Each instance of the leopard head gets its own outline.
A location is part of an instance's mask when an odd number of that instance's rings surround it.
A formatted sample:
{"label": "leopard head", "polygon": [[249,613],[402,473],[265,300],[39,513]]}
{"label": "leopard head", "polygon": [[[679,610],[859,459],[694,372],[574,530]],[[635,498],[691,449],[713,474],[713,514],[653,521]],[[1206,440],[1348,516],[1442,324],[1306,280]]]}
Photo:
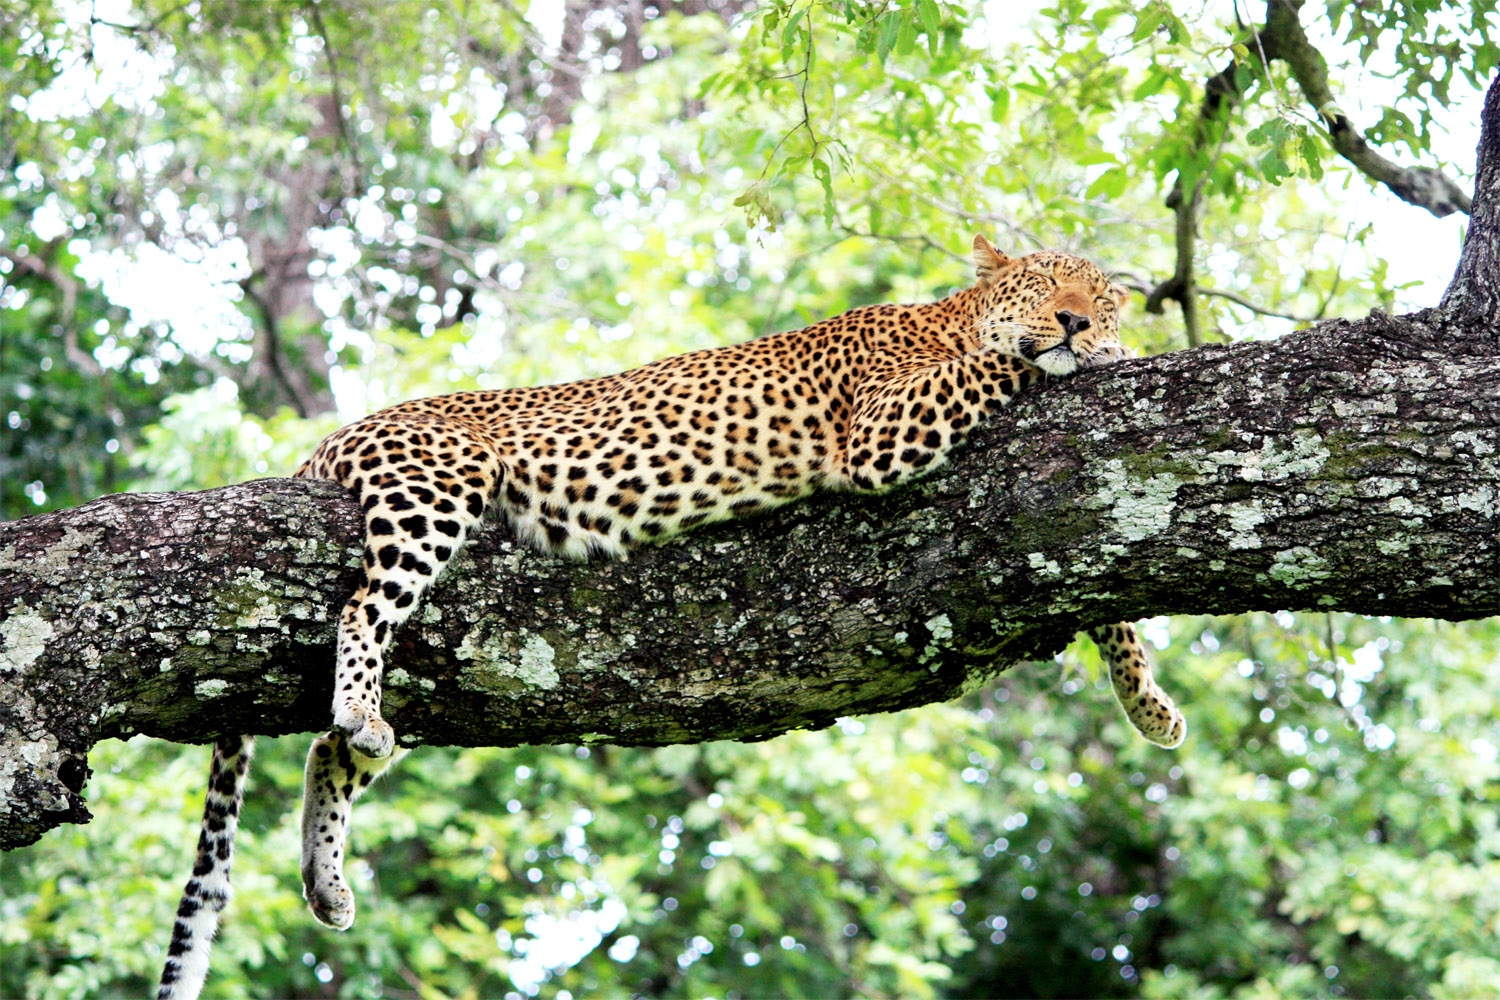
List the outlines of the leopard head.
{"label": "leopard head", "polygon": [[1119,311],[1130,295],[1125,287],[1112,283],[1102,270],[1084,258],[1061,252],[1043,251],[1012,258],[997,250],[983,235],[976,235],[972,249],[987,311],[981,318],[980,341],[998,351],[1024,360],[1050,375],[1061,376],[1130,356],[1119,340]]}

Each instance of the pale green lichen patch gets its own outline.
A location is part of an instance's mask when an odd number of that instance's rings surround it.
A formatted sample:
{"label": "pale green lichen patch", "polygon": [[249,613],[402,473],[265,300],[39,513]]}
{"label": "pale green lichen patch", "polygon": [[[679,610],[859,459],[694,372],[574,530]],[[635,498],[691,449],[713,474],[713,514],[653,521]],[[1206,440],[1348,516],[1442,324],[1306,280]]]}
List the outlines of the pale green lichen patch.
{"label": "pale green lichen patch", "polygon": [[281,613],[277,605],[266,597],[262,596],[258,600],[257,604],[235,619],[235,629],[257,629],[279,625],[281,617]]}
{"label": "pale green lichen patch", "polygon": [[1258,501],[1251,501],[1246,503],[1230,505],[1224,511],[1230,527],[1227,542],[1230,550],[1257,549],[1262,546],[1262,540],[1255,531],[1258,526],[1266,521],[1266,516]]}
{"label": "pale green lichen patch", "polygon": [[1496,452],[1494,446],[1486,440],[1484,435],[1477,431],[1464,430],[1455,432],[1450,435],[1451,440],[1457,444],[1464,445],[1477,457],[1483,457]]}
{"label": "pale green lichen patch", "polygon": [[[40,772],[46,769],[43,761],[53,761],[57,754],[57,742],[52,736],[44,740],[18,742],[8,746],[6,755],[0,756],[0,814],[14,813],[18,798],[14,793],[15,783],[23,772],[31,772],[32,778],[41,777]],[[65,810],[69,804],[64,787],[54,779],[39,782],[42,801],[36,804],[45,810]]]}
{"label": "pale green lichen patch", "polygon": [[1277,553],[1272,566],[1265,575],[1287,586],[1297,589],[1304,589],[1314,585],[1330,576],[1326,561],[1306,546],[1297,546]]}
{"label": "pale green lichen patch", "polygon": [[13,613],[0,625],[0,671],[16,671],[24,669],[36,661],[45,650],[47,641],[53,636],[54,630],[50,620],[24,609]]}
{"label": "pale green lichen patch", "polygon": [[[918,658],[919,663],[927,663],[937,657],[945,644],[950,644],[953,636],[953,629],[951,621],[946,614],[939,614],[923,623],[931,635],[930,641]],[[933,664],[928,669],[935,671],[938,665]]]}
{"label": "pale green lichen patch", "polygon": [[1411,499],[1405,496],[1393,496],[1387,502],[1386,507],[1392,513],[1409,519],[1408,523],[1412,526],[1416,526],[1424,519],[1431,516],[1431,510],[1427,506],[1414,503]]}
{"label": "pale green lichen patch", "polygon": [[1460,510],[1469,510],[1490,518],[1495,517],[1500,511],[1500,505],[1497,505],[1495,492],[1490,487],[1481,487],[1475,491],[1462,493],[1455,497],[1443,497],[1441,503],[1445,513],[1454,513]]}
{"label": "pale green lichen patch", "polygon": [[210,700],[222,697],[229,691],[229,684],[224,679],[211,678],[196,683],[194,689],[195,696],[200,700]]}
{"label": "pale green lichen patch", "polygon": [[557,650],[541,636],[523,634],[519,645],[507,639],[504,634],[485,636],[481,627],[468,632],[454,654],[457,659],[472,662],[460,675],[460,684],[471,689],[498,692],[508,692],[526,688],[555,689],[559,682],[559,676],[554,664]]}
{"label": "pale green lichen patch", "polygon": [[1056,577],[1061,575],[1061,567],[1056,560],[1047,559],[1043,553],[1037,552],[1031,552],[1027,557],[1030,566],[1041,574],[1050,577]]}
{"label": "pale green lichen patch", "polygon": [[1172,513],[1176,507],[1176,495],[1185,480],[1174,472],[1156,473],[1144,478],[1133,475],[1121,459],[1111,459],[1106,462],[1097,477],[1106,485],[1096,496],[1096,503],[1113,517],[1117,531],[1129,541],[1140,541],[1170,529]]}
{"label": "pale green lichen patch", "polygon": [[17,558],[14,547],[8,546],[0,552],[0,572],[18,572],[40,582],[57,584],[75,578],[77,573],[74,563],[82,557],[82,549],[94,546],[103,538],[104,528],[80,531],[71,526],[67,526],[62,539],[44,548],[40,553]]}
{"label": "pale green lichen patch", "polygon": [[1236,451],[1228,450],[1211,452],[1205,456],[1203,473],[1216,474],[1225,467],[1237,468],[1240,479],[1249,482],[1275,482],[1314,475],[1322,469],[1331,454],[1322,436],[1310,431],[1298,429],[1290,435],[1290,448],[1278,447],[1278,439],[1266,438],[1259,451]]}

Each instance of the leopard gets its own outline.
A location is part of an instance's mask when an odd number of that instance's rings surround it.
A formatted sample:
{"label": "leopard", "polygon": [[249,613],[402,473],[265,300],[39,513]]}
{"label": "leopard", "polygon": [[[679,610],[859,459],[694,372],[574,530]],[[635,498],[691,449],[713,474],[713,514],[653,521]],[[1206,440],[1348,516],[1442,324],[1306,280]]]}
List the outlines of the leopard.
{"label": "leopard", "polygon": [[[637,545],[662,543],[698,526],[761,512],[826,489],[878,494],[939,468],[980,423],[1034,383],[1114,363],[1133,355],[1119,340],[1119,317],[1130,292],[1088,259],[1049,249],[1008,257],[981,234],[972,243],[976,282],[933,303],[864,305],[804,328],[660,360],[623,373],[550,386],[471,391],[398,403],[332,432],[295,475],[342,484],[364,512],[363,577],[338,616],[332,729],[312,742],[305,771],[302,834],[304,896],[315,919],[340,931],[352,925],[356,902],[343,874],[353,802],[403,753],[380,710],[383,661],[396,632],[487,515],[504,517],[519,542],[566,556],[620,558]],[[209,948],[230,893],[229,872],[253,737],[226,737],[215,744],[196,861],[178,911],[157,1000],[193,1000],[207,976]],[[1170,749],[1183,743],[1187,721],[1158,682],[1134,625],[1122,622],[1091,628],[1124,715],[1146,740]]]}

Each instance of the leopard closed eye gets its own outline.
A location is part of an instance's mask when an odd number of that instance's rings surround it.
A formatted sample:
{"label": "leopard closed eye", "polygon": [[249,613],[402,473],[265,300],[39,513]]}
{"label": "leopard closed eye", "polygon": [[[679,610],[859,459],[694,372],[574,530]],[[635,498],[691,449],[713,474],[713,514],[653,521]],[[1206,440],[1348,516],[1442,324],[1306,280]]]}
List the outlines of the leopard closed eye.
{"label": "leopard closed eye", "polygon": [[[699,525],[781,505],[822,489],[883,491],[940,467],[977,424],[1042,375],[1065,376],[1130,356],[1118,339],[1118,316],[1128,293],[1091,262],[1070,254],[1044,251],[1012,258],[975,236],[976,283],[932,304],[864,306],[802,329],[655,362],[617,375],[554,386],[460,393],[398,404],[338,430],[324,440],[296,476],[336,481],[352,491],[365,513],[364,578],[339,615],[332,730],[313,743],[306,769],[302,826],[304,895],[317,920],[343,930],[354,921],[354,898],[342,874],[352,803],[395,760],[393,729],[380,715],[383,660],[393,636],[487,512],[495,508],[526,544],[576,557],[619,556],[634,545],[659,543]],[[252,739],[222,739],[215,748],[197,861],[179,910],[157,1000],[191,1000],[201,990],[219,914],[228,900],[233,843]],[[1123,622],[1093,629],[1123,711],[1143,737],[1166,748],[1180,745],[1186,729],[1182,714],[1156,682],[1134,626]]]}

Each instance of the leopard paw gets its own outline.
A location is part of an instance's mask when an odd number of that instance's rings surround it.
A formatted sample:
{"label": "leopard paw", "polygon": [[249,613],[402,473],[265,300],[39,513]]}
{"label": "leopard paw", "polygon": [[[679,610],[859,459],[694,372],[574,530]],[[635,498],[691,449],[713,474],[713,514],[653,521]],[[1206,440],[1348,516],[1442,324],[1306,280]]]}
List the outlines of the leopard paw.
{"label": "leopard paw", "polygon": [[1180,746],[1185,738],[1187,727],[1185,716],[1166,693],[1158,688],[1127,708],[1127,714],[1132,724],[1146,740],[1164,748],[1171,749]]}
{"label": "leopard paw", "polygon": [[1136,353],[1121,343],[1106,343],[1093,353],[1085,358],[1080,363],[1080,367],[1084,369],[1095,368],[1134,358]]}
{"label": "leopard paw", "polygon": [[387,758],[392,752],[395,744],[393,728],[387,722],[358,702],[350,700],[343,703],[335,712],[334,726],[348,737],[349,744],[352,749],[370,758]]}
{"label": "leopard paw", "polygon": [[353,924],[355,916],[355,901],[351,891],[337,871],[326,871],[320,880],[314,871],[305,869],[303,874],[304,882],[304,898],[313,916],[324,925],[340,931],[346,930]]}

